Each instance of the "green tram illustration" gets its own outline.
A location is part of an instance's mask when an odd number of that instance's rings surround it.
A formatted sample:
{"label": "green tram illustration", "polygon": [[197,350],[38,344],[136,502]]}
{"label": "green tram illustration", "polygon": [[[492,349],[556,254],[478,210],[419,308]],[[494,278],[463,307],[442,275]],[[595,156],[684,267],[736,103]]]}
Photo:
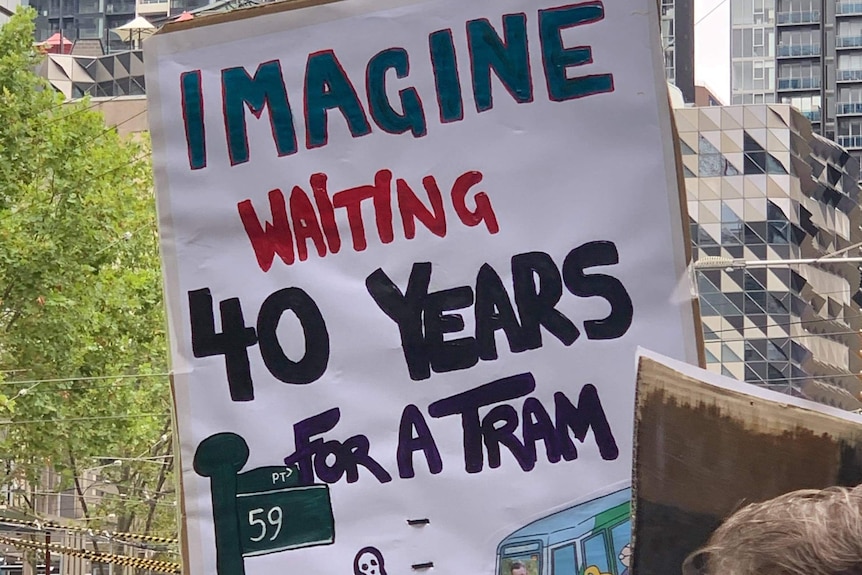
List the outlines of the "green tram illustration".
{"label": "green tram illustration", "polygon": [[631,488],[629,484],[618,484],[613,491],[605,495],[593,498],[535,521],[517,530],[502,540],[497,549],[497,575],[628,575],[631,534]]}

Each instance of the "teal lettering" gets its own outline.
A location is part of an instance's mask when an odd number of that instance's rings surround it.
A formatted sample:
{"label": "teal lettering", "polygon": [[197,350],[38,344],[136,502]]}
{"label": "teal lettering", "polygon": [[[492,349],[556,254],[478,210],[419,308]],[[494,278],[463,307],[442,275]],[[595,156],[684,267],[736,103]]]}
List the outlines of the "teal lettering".
{"label": "teal lettering", "polygon": [[526,14],[508,14],[503,17],[504,41],[499,37],[493,27],[487,19],[472,20],[467,23],[467,31],[472,74],[472,82],[476,106],[479,113],[493,107],[491,88],[491,73],[492,69],[517,103],[528,103],[533,99],[526,28]]}
{"label": "teal lettering", "polygon": [[592,49],[588,46],[581,46],[573,48],[564,48],[561,36],[561,29],[596,22],[604,18],[604,10],[601,1],[593,1],[575,5],[539,11],[539,23],[543,62],[550,99],[554,101],[563,101],[601,93],[613,92],[614,86],[612,74],[585,75],[573,78],[567,78],[567,68],[592,63]]}
{"label": "teal lettering", "polygon": [[452,34],[451,30],[441,30],[430,34],[429,39],[429,45],[434,76],[441,123],[459,121],[463,119],[463,103],[455,50]]}
{"label": "teal lettering", "polygon": [[194,170],[206,167],[206,150],[204,116],[204,110],[201,81],[201,70],[182,73],[180,79],[181,88],[182,108],[190,168]]}
{"label": "teal lettering", "polygon": [[367,90],[369,109],[372,117],[379,127],[389,133],[399,134],[409,131],[417,138],[426,135],[427,131],[423,107],[419,96],[415,88],[409,88],[398,91],[402,112],[401,114],[393,108],[386,93],[386,74],[389,69],[394,70],[397,79],[406,78],[409,72],[409,61],[407,52],[402,48],[391,48],[378,53],[369,62],[367,69]]}
{"label": "teal lettering", "polygon": [[259,65],[252,78],[242,66],[222,70],[223,103],[228,149],[232,166],[249,161],[249,150],[245,111],[246,105],[256,118],[260,118],[264,108],[268,108],[271,126],[278,156],[283,156],[296,153],[297,144],[292,112],[288,100],[287,92],[284,84],[279,61],[270,61]]}
{"label": "teal lettering", "polygon": [[328,50],[310,55],[307,61],[305,77],[305,113],[307,148],[315,148],[325,145],[328,140],[328,110],[339,109],[346,121],[352,137],[357,137],[369,134],[371,130],[368,120],[354,88],[332,50]]}

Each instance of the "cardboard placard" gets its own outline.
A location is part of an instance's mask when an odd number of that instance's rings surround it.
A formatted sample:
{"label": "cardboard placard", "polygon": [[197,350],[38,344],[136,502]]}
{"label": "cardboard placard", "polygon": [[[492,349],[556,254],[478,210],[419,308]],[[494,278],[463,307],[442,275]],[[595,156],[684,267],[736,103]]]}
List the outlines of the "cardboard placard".
{"label": "cardboard placard", "polygon": [[636,417],[635,462],[636,473],[634,571],[640,575],[680,575],[685,558],[704,545],[721,522],[744,504],[764,501],[797,489],[821,489],[835,485],[854,486],[862,483],[862,416],[754,386],[645,351],[639,362]]}
{"label": "cardboard placard", "polygon": [[527,574],[564,573],[621,575],[628,560],[634,353],[644,342],[671,356],[696,362],[697,352],[685,267],[685,242],[655,4],[505,0],[450,1],[358,0],[321,4],[300,2],[179,26],[146,42],[146,60],[181,455],[188,570],[194,574],[249,575],[287,566],[300,572],[365,575],[414,572]]}

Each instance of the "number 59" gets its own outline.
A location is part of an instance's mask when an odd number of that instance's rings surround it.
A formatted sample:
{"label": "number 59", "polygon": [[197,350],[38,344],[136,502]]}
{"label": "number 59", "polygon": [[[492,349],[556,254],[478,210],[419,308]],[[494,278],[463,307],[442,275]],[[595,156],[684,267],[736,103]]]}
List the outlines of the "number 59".
{"label": "number 59", "polygon": [[[257,516],[263,514],[265,510],[262,508],[258,508],[249,511],[248,520],[250,526],[258,526],[260,530],[259,536],[254,537],[250,537],[250,541],[257,542],[263,540],[267,533],[268,529],[267,522]],[[283,522],[283,516],[281,508],[278,505],[269,509],[266,514],[266,518],[269,524],[275,527],[275,531],[269,539],[269,541],[275,540],[279,534],[281,530]]]}

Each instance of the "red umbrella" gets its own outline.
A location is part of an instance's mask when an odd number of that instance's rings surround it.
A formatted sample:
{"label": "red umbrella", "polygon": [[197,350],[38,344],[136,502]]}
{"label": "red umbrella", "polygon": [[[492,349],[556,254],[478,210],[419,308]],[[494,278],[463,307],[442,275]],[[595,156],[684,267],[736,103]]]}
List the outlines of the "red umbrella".
{"label": "red umbrella", "polygon": [[175,22],[181,22],[191,20],[195,17],[193,15],[187,11],[183,11],[179,16],[174,19]]}
{"label": "red umbrella", "polygon": [[67,54],[71,53],[73,42],[63,36],[58,32],[57,32],[43,42],[36,44],[38,46],[43,48],[46,52],[53,53],[62,53]]}

